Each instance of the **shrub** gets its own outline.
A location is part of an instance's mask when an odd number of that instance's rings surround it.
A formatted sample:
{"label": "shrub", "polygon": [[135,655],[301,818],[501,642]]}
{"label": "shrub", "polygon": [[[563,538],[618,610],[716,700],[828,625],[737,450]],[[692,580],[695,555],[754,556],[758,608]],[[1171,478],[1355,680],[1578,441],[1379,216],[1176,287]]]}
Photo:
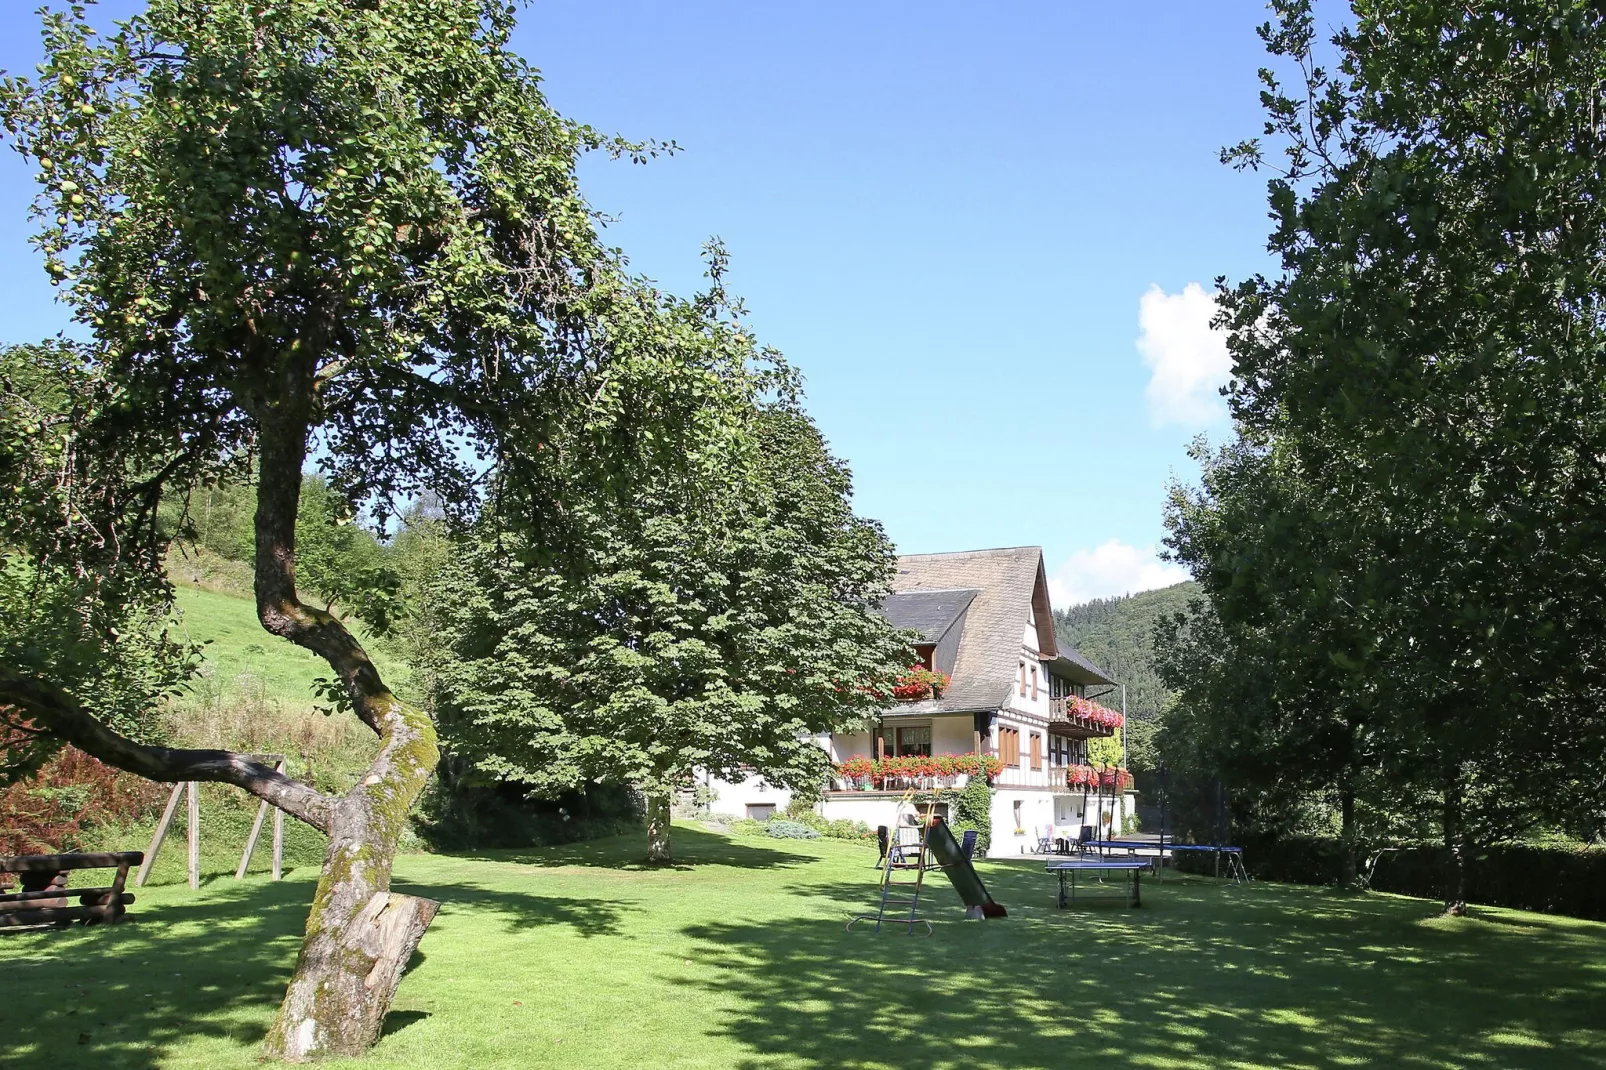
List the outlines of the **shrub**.
{"label": "shrub", "polygon": [[748,818],[741,818],[729,823],[729,827],[732,834],[741,836],[764,835],[768,827],[773,822],[762,822]]}
{"label": "shrub", "polygon": [[0,855],[66,852],[85,848],[103,826],[126,825],[161,809],[171,788],[115,769],[71,747],[64,747],[33,776],[0,790]]}
{"label": "shrub", "polygon": [[[1508,844],[1474,853],[1467,865],[1467,898],[1471,902],[1606,921],[1606,850],[1555,846]],[[1441,898],[1446,855],[1442,847],[1417,847],[1382,852],[1373,868],[1370,885],[1375,890],[1431,898]]]}
{"label": "shrub", "polygon": [[974,830],[978,833],[975,848],[976,854],[985,856],[990,846],[991,814],[993,790],[982,778],[973,778],[954,797],[950,825],[957,839],[962,839],[965,831]]}
{"label": "shrub", "polygon": [[831,822],[811,809],[800,808],[796,810],[789,808],[785,819],[808,827],[820,832],[825,832]]}
{"label": "shrub", "polygon": [[[1606,850],[1544,845],[1508,844],[1474,852],[1467,865],[1467,899],[1475,903],[1606,921]],[[1336,837],[1249,837],[1241,841],[1245,868],[1253,879],[1305,884],[1338,885],[1343,879],[1344,844]],[[1373,890],[1433,899],[1443,897],[1444,848],[1429,846],[1384,849],[1362,846],[1356,851],[1361,862],[1376,856],[1368,884]],[[1214,856],[1201,852],[1177,856],[1179,871],[1210,875],[1214,870]]]}
{"label": "shrub", "polygon": [[876,832],[864,822],[847,819],[839,819],[830,822],[822,832],[825,837],[849,841],[874,843],[876,839]]}
{"label": "shrub", "polygon": [[767,823],[767,834],[774,838],[803,839],[820,839],[820,832],[800,822],[783,819],[773,819]]}
{"label": "shrub", "polygon": [[571,843],[639,830],[645,815],[639,799],[625,787],[609,784],[589,784],[551,799],[530,798],[522,785],[490,780],[474,773],[459,761],[449,758],[442,761],[411,816],[411,824],[424,843],[436,850],[530,847]]}

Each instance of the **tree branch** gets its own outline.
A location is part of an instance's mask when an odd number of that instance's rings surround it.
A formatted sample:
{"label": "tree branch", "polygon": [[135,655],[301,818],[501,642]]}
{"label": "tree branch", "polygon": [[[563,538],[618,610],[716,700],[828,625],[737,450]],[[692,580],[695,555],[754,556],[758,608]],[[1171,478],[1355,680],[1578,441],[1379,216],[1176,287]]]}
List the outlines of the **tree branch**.
{"label": "tree branch", "polygon": [[321,831],[328,833],[334,801],[311,788],[234,751],[199,749],[176,749],[140,744],[108,728],[62,690],[31,677],[0,673],[0,710],[10,706],[49,732],[108,764],[152,780],[168,782],[203,781],[233,784]]}

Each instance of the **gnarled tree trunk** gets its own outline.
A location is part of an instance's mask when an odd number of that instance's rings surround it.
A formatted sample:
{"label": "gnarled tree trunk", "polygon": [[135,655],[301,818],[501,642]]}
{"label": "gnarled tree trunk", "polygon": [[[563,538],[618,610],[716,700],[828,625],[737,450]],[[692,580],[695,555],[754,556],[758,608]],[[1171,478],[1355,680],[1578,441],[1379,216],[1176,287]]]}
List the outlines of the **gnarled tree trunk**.
{"label": "gnarled tree trunk", "polygon": [[671,797],[669,793],[660,789],[654,789],[646,795],[648,838],[647,862],[651,864],[668,864],[672,862],[671,838]]}
{"label": "gnarled tree trunk", "polygon": [[274,397],[258,399],[253,413],[259,424],[259,476],[255,531],[255,592],[259,617],[264,628],[321,656],[334,670],[357,716],[380,736],[380,752],[357,786],[331,806],[329,843],[297,965],[279,1014],[265,1044],[267,1055],[293,1062],[326,1055],[359,1056],[375,1042],[407,962],[439,904],[389,892],[394,854],[408,813],[439,759],[434,726],[425,714],[400,701],[387,688],[366,652],[337,617],[299,601],[295,580],[295,527],[316,385],[314,361],[291,354],[280,364],[281,390]]}
{"label": "gnarled tree trunk", "polygon": [[404,969],[439,906],[434,901],[389,893],[393,855],[407,814],[433,767],[435,754],[434,728],[423,714],[394,699],[380,758],[352,793],[334,804],[328,847],[295,972],[265,1046],[267,1055],[293,1061],[327,1055],[361,1055],[376,1041]]}

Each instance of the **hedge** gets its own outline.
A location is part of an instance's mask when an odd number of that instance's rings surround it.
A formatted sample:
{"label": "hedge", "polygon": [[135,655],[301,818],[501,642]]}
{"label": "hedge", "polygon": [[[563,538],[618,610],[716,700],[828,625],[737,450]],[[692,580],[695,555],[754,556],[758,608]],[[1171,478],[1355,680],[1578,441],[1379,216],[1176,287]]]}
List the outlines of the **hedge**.
{"label": "hedge", "polygon": [[[1468,862],[1466,891],[1468,902],[1606,921],[1606,850],[1513,844],[1490,847],[1474,853]],[[1245,867],[1252,879],[1290,883],[1337,885],[1343,878],[1343,849],[1337,838],[1306,837],[1252,838],[1241,840]],[[1376,854],[1369,886],[1372,890],[1442,900],[1446,853],[1442,847],[1423,846],[1389,849],[1363,845],[1358,854],[1362,866]],[[1179,871],[1208,875],[1214,871],[1214,856],[1201,852],[1177,856]]]}
{"label": "hedge", "polygon": [[[1516,844],[1489,848],[1477,854],[1468,865],[1466,897],[1470,902],[1606,921],[1606,850]],[[1373,871],[1371,885],[1374,890],[1441,899],[1445,852],[1442,847],[1419,847],[1382,853]]]}

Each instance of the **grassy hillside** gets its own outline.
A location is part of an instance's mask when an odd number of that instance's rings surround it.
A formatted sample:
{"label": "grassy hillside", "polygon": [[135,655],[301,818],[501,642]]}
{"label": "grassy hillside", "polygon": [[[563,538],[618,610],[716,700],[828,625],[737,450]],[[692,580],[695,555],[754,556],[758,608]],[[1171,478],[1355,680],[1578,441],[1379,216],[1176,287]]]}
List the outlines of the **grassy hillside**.
{"label": "grassy hillside", "polygon": [[[262,630],[253,600],[212,590],[181,586],[176,591],[181,615],[179,631],[193,642],[205,644],[203,676],[192,683],[192,692],[198,702],[268,701],[290,710],[308,710],[314,705],[313,679],[331,675],[327,664],[312,654]],[[386,681],[394,688],[405,684],[406,668],[376,643],[365,643]]]}
{"label": "grassy hillside", "polygon": [[[349,714],[326,716],[315,709],[320,702],[312,681],[332,675],[326,662],[284,640],[267,634],[258,622],[253,600],[223,591],[181,586],[177,590],[180,633],[203,646],[204,665],[170,710],[172,740],[178,744],[287,755],[292,775],[307,777],[325,791],[345,791],[373,757],[373,735]],[[380,643],[356,630],[387,682],[403,697],[408,697],[408,668]]]}
{"label": "grassy hillside", "polygon": [[[1129,596],[1093,600],[1055,613],[1056,634],[1110,673],[1114,679],[1127,686],[1127,711],[1133,723],[1127,734],[1129,764],[1139,768],[1150,765],[1150,737],[1167,697],[1154,666],[1153,631],[1156,620],[1185,610],[1190,599],[1198,597],[1198,586],[1191,581]],[[1112,707],[1119,703],[1105,700]]]}

